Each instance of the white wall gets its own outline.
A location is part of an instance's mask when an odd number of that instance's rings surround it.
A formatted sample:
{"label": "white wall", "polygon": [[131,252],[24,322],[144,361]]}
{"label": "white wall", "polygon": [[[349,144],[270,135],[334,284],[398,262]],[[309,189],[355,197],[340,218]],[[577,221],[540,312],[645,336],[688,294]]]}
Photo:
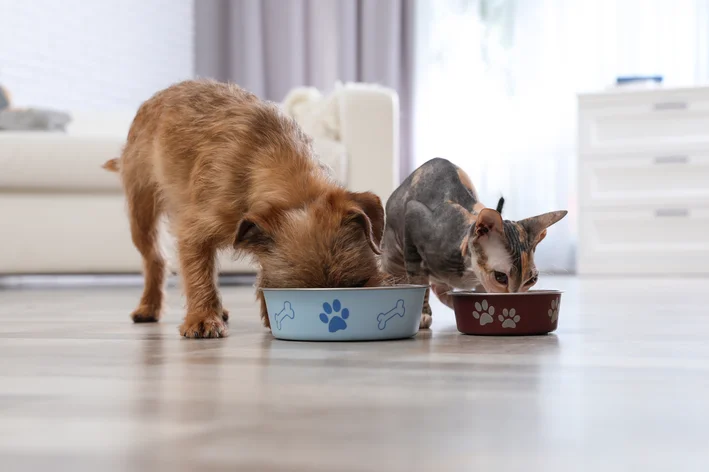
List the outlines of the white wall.
{"label": "white wall", "polygon": [[18,106],[38,106],[73,110],[135,108],[156,91],[176,81],[193,77],[193,0],[0,0],[0,83],[9,90],[14,104]]}

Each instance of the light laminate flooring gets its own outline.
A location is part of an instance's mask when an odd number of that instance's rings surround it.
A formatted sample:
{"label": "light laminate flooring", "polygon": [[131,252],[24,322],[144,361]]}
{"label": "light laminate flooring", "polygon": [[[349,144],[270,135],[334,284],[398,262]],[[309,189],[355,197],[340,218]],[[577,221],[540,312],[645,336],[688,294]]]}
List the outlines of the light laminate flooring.
{"label": "light laminate flooring", "polygon": [[451,312],[435,304],[433,331],[420,333],[412,340],[370,343],[300,343],[274,340],[260,325],[251,287],[223,287],[223,299],[231,311],[230,338],[218,340],[185,340],[178,335],[182,301],[178,290],[170,289],[171,310],[160,324],[133,325],[128,316],[141,290],[135,287],[75,287],[0,290],[0,471],[295,471],[299,472],[578,471],[709,471],[709,279],[688,279],[544,277],[539,287],[564,289],[558,332],[549,336],[497,338],[459,335]]}

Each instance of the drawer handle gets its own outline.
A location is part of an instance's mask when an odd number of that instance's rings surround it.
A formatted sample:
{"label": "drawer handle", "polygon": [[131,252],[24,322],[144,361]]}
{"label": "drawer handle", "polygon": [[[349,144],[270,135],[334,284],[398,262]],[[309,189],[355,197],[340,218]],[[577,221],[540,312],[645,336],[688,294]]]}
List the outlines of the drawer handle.
{"label": "drawer handle", "polygon": [[655,210],[655,217],[689,217],[689,209],[676,208],[674,209],[659,209]]}
{"label": "drawer handle", "polygon": [[677,101],[673,102],[661,102],[653,104],[656,111],[677,110],[683,110],[688,108],[688,103],[681,101]]}
{"label": "drawer handle", "polygon": [[689,161],[689,156],[684,156],[678,155],[676,156],[658,156],[654,158],[654,164],[687,164]]}

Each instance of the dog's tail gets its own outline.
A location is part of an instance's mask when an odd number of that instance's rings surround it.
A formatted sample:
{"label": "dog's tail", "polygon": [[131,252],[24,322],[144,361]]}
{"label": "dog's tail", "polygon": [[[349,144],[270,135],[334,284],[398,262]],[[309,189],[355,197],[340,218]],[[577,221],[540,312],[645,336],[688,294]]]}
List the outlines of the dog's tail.
{"label": "dog's tail", "polygon": [[114,158],[107,161],[107,162],[102,165],[102,168],[110,172],[119,172],[120,170],[120,159],[118,158]]}

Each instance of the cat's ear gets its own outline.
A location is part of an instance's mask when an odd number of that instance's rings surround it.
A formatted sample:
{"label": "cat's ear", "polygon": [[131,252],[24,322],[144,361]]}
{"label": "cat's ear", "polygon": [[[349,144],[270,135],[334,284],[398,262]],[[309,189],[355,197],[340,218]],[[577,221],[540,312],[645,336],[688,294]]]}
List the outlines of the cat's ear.
{"label": "cat's ear", "polygon": [[534,245],[535,249],[536,248],[536,244],[537,245],[545,238],[547,234],[547,230],[545,228],[536,238]]}
{"label": "cat's ear", "polygon": [[561,211],[555,211],[528,218],[517,222],[526,229],[531,234],[537,245],[546,235],[546,229],[559,221],[567,215],[568,211],[565,210]]}
{"label": "cat's ear", "polygon": [[483,208],[477,216],[476,223],[472,226],[473,238],[480,238],[503,234],[503,221],[499,212],[489,208]]}

